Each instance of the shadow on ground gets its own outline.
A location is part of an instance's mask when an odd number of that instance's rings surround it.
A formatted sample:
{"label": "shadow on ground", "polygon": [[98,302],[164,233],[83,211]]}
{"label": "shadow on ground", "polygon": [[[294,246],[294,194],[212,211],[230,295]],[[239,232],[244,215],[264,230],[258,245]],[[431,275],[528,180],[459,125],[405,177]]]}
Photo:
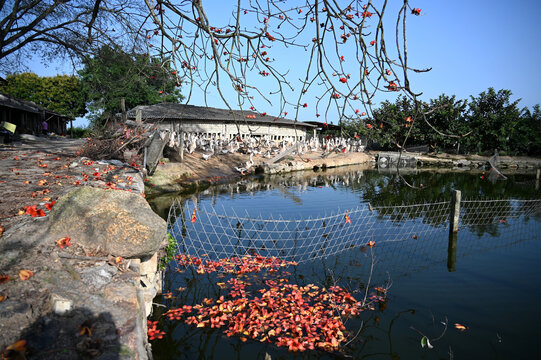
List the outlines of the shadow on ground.
{"label": "shadow on ground", "polygon": [[85,308],[77,308],[60,315],[52,313],[39,317],[33,324],[22,330],[20,340],[24,340],[19,347],[12,350],[4,350],[2,359],[38,359],[42,360],[55,359],[94,359],[109,360],[127,358],[133,358],[132,350],[119,344],[119,331],[114,322],[110,313],[106,312],[95,315],[89,310]]}

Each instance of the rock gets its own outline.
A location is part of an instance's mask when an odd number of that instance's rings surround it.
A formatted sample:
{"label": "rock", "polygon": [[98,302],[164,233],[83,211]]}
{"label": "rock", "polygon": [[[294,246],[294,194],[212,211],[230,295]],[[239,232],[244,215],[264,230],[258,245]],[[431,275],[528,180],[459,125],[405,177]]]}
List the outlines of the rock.
{"label": "rock", "polygon": [[157,253],[152,256],[153,257],[142,259],[141,258],[140,269],[140,274],[141,276],[145,276],[152,282],[154,279],[158,270],[158,255]]}
{"label": "rock", "polygon": [[471,161],[464,159],[460,159],[458,160],[453,162],[454,165],[460,167],[466,166],[470,166],[472,163]]}
{"label": "rock", "polygon": [[176,163],[169,163],[161,166],[157,168],[152,175],[147,177],[148,183],[148,190],[152,191],[167,192],[177,192],[185,190],[179,180],[189,176],[184,168],[182,164]]}
{"label": "rock", "polygon": [[128,258],[148,257],[156,253],[166,235],[167,229],[166,222],[156,214],[152,210],[146,201],[141,195],[119,190],[106,190],[87,186],[73,190],[59,199],[49,214],[49,231],[62,237],[70,236],[73,243],[79,244],[88,249],[101,250],[113,255]]}
{"label": "rock", "polygon": [[106,299],[114,303],[123,302],[127,302],[137,306],[137,300],[136,287],[132,285],[126,284],[119,284],[113,283],[106,286],[103,293]]}
{"label": "rock", "polygon": [[180,148],[176,147],[178,146],[170,147],[166,145],[163,150],[163,155],[167,158],[172,162],[176,162],[179,163],[183,160],[180,154]]}
{"label": "rock", "polygon": [[130,164],[134,161],[137,160],[137,155],[138,151],[134,150],[125,150],[123,153],[124,162],[128,164]]}
{"label": "rock", "polygon": [[50,300],[54,312],[58,315],[62,315],[66,313],[67,312],[72,310],[72,301],[61,296],[57,294],[52,294]]}
{"label": "rock", "polygon": [[102,262],[100,265],[82,270],[81,273],[81,278],[83,282],[95,288],[100,288],[107,284],[111,282],[113,276],[117,274],[117,268],[106,264]]}

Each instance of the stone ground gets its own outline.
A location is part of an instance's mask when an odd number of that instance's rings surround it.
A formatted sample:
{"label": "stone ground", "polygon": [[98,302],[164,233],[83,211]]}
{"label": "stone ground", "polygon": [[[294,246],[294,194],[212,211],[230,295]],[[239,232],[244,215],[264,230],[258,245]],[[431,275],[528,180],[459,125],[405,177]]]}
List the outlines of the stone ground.
{"label": "stone ground", "polygon": [[[143,334],[137,334],[137,321],[147,321],[136,317],[139,312],[135,285],[139,276],[138,262],[118,262],[106,254],[92,252],[75,244],[62,249],[57,244],[58,238],[48,232],[48,210],[46,206],[77,186],[115,187],[143,191],[141,174],[132,167],[93,162],[77,157],[77,151],[85,141],[57,138],[29,137],[21,142],[0,145],[0,225],[3,233],[0,238],[0,348],[3,358],[56,359],[90,358],[109,359],[136,358]],[[33,217],[23,209],[34,206],[38,216]],[[12,345],[20,340],[25,340],[26,344],[23,348]],[[25,281],[22,276],[25,270],[31,272]],[[135,181],[139,173],[140,182]],[[146,353],[144,348],[138,352]]]}

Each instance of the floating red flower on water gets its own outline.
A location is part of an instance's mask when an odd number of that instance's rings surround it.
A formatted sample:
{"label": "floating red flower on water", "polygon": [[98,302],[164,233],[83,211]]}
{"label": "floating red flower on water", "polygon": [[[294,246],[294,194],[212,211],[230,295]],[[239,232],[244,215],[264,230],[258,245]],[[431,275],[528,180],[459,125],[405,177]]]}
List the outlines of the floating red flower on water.
{"label": "floating red flower on water", "polygon": [[149,340],[162,339],[165,334],[165,332],[157,329],[157,325],[158,321],[153,321],[147,320],[147,332]]}
{"label": "floating red flower on water", "polygon": [[[288,279],[276,275],[272,278],[263,276],[263,285],[252,284],[244,278],[234,277],[216,284],[223,290],[229,289],[229,292],[216,299],[204,298],[200,304],[194,306],[184,305],[178,308],[168,310],[164,315],[170,320],[179,320],[200,328],[223,328],[226,336],[238,336],[241,341],[252,339],[261,342],[271,342],[279,346],[287,347],[291,351],[303,351],[309,349],[318,349],[326,351],[336,351],[347,339],[342,320],[356,316],[367,308],[374,309],[371,304],[384,301],[385,290],[374,289],[368,296],[369,305],[358,301],[347,291],[338,286],[326,288],[311,284],[303,286],[288,283]],[[236,257],[213,261],[182,254],[177,256],[177,262],[183,266],[193,265],[198,267],[197,273],[202,274],[215,271],[219,268],[227,274],[237,275],[268,270],[268,274],[277,274],[278,269],[296,263],[261,256],[255,253],[241,258]],[[159,338],[155,322],[150,322],[149,326],[151,338]],[[284,271],[283,275],[290,274]]]}
{"label": "floating red flower on water", "polygon": [[197,221],[196,212],[196,211],[197,210],[193,209],[192,217],[191,218],[191,222],[194,223]]}
{"label": "floating red flower on water", "polygon": [[346,213],[345,217],[346,223],[347,225],[348,223],[351,224],[351,221],[349,215],[349,210],[347,210]]}

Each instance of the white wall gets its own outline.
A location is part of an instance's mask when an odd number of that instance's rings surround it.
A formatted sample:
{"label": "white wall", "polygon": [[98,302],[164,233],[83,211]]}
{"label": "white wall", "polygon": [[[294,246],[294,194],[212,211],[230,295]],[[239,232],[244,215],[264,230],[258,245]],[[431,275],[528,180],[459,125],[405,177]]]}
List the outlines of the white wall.
{"label": "white wall", "polygon": [[239,123],[238,126],[234,123],[226,123],[220,122],[183,120],[182,122],[178,121],[164,121],[158,124],[158,127],[163,130],[168,130],[177,132],[181,129],[187,133],[193,133],[202,134],[230,139],[235,137],[240,132],[241,137],[249,136],[250,134],[254,136],[261,136],[270,135],[272,140],[293,139],[296,137],[301,140],[306,138],[306,128],[299,126],[295,131],[294,127],[281,124],[253,124]]}

